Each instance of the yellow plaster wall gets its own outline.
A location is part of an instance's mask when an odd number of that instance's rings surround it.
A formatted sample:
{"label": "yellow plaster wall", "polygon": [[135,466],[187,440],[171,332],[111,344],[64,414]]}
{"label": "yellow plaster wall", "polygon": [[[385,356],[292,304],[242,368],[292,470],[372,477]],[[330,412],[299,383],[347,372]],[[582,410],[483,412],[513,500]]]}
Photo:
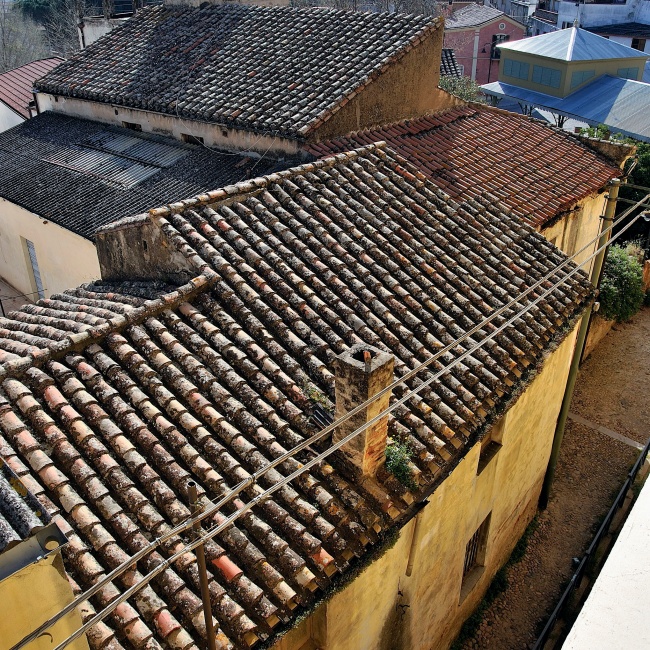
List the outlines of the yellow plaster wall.
{"label": "yellow plaster wall", "polygon": [[[73,593],[64,570],[60,553],[53,553],[0,581],[0,603],[2,603],[2,614],[0,618],[0,650],[7,650],[73,600]],[[26,650],[50,650],[83,625],[78,611],[73,610],[38,638],[26,646]],[[89,650],[86,636],[82,636],[67,647],[71,650]]]}
{"label": "yellow plaster wall", "polygon": [[316,141],[324,140],[376,125],[391,123],[404,119],[416,117],[435,111],[439,111],[462,103],[460,100],[438,88],[440,73],[439,69],[444,30],[441,27],[407,53],[396,63],[392,65],[324,123],[315,133],[309,136],[309,140]]}
{"label": "yellow plaster wall", "polygon": [[[603,214],[606,201],[605,193],[589,195],[577,205],[575,210],[569,213],[550,227],[541,230],[541,234],[548,240],[552,242],[565,253],[570,256],[582,248],[597,236],[600,230],[600,218]],[[589,258],[596,249],[596,241],[576,258],[576,262],[580,263]],[[592,264],[592,260],[581,268],[589,274]]]}
{"label": "yellow plaster wall", "polygon": [[[372,564],[343,591],[333,596],[318,612],[321,617],[325,611],[325,625],[321,624],[318,645],[325,650],[437,650],[449,647],[465,620],[479,603],[493,576],[504,563],[536,511],[538,498],[547,464],[575,340],[577,328],[546,361],[542,369],[526,391],[504,417],[501,449],[481,474],[476,475],[481,443],[475,444],[452,473],[429,498],[429,503],[422,511],[422,523],[418,537],[414,543],[413,570],[410,578],[405,575],[414,529],[414,519],[402,529],[397,544]],[[491,521],[486,550],[485,567],[472,573],[474,587],[461,600],[462,575],[466,544],[489,514]],[[297,650],[300,646],[285,646],[281,650]]]}
{"label": "yellow plaster wall", "polygon": [[[17,289],[22,293],[28,294],[36,291],[25,244],[22,238],[29,240],[34,244],[40,272],[46,297],[69,288],[100,278],[100,272],[96,249],[92,242],[28,211],[0,197],[0,277]],[[39,297],[35,295],[30,297],[35,300]]]}

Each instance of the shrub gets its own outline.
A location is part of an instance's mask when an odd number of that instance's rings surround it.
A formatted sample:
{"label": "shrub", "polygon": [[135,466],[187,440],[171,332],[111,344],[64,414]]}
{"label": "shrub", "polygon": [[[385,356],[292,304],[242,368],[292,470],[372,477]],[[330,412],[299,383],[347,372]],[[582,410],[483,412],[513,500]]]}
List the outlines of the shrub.
{"label": "shrub", "polygon": [[485,98],[478,84],[470,78],[463,76],[459,77],[447,76],[440,76],[439,87],[447,92],[460,98],[466,101],[471,101],[485,103]]}
{"label": "shrub", "polygon": [[600,290],[601,314],[604,318],[621,322],[628,320],[639,311],[644,300],[643,281],[643,268],[641,263],[635,255],[630,253],[622,246],[612,245],[610,249],[603,273]]}
{"label": "shrub", "polygon": [[411,468],[409,463],[413,452],[407,443],[395,441],[389,444],[386,449],[386,467],[387,471],[394,475],[397,480],[408,489],[412,490],[417,487],[412,474]]}

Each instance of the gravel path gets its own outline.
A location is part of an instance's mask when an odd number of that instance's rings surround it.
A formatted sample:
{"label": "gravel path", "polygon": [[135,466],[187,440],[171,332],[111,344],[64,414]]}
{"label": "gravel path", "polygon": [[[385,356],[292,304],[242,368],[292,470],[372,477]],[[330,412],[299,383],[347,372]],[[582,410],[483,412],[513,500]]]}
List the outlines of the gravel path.
{"label": "gravel path", "polygon": [[[557,469],[553,492],[548,509],[539,515],[539,526],[531,537],[525,557],[508,571],[509,587],[487,609],[477,635],[462,646],[463,650],[521,650],[532,646],[541,627],[552,610],[573,571],[572,558],[583,554],[626,477],[627,472],[638,455],[638,451],[591,428],[569,420]],[[643,444],[650,435],[650,410],[648,406],[650,391],[650,308],[645,308],[628,323],[616,326],[581,368],[571,410],[588,421],[615,431]]]}

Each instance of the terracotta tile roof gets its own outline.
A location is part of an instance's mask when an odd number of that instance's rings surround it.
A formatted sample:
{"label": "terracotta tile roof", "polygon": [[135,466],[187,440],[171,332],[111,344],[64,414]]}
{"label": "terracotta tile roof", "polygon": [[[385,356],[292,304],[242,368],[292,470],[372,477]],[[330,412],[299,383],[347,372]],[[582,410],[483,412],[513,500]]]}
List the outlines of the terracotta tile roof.
{"label": "terracotta tile roof", "polygon": [[190,119],[204,120],[266,133],[299,136],[305,135],[336,111],[384,70],[439,27],[440,21],[432,17],[397,14],[359,13],[316,8],[263,7],[236,5],[210,5],[202,8],[171,6],[145,8],[124,24],[64,63],[61,67],[38,82],[38,89],[55,94],[156,111]]}
{"label": "terracotta tile roof", "polygon": [[[48,512],[64,516],[70,527],[65,566],[82,589],[189,515],[187,481],[196,481],[202,494],[213,499],[320,429],[311,417],[317,409],[332,410],[334,357],[362,340],[395,354],[398,377],[499,307],[565,259],[557,249],[490,198],[482,197],[457,207],[406,162],[389,151],[375,146],[222,189],[148,214],[201,275],[178,289],[144,283],[86,285],[0,318],[0,455],[33,489]],[[329,458],[252,510],[207,545],[213,610],[219,628],[218,648],[247,647],[258,638],[270,640],[337,580],[346,578],[387,530],[397,525],[415,497],[383,469],[372,492],[351,480],[338,458]],[[394,413],[389,425],[390,435],[410,441],[419,493],[439,484],[500,411],[517,398],[546,356],[564,337],[592,293],[586,278],[580,273],[543,300],[516,324]],[[92,648],[168,648],[188,650],[206,645],[195,556],[189,552],[93,631]],[[99,593],[90,606],[100,608],[183,545],[177,537]],[[312,457],[316,451],[311,448],[272,471],[205,526],[211,526]],[[475,337],[479,340],[495,327],[490,324]]]}
{"label": "terracotta tile roof", "polygon": [[35,81],[51,70],[64,60],[59,57],[34,61],[10,71],[0,74],[0,102],[4,103],[17,113],[26,119],[30,118],[29,105],[33,100],[33,89]]}
{"label": "terracotta tile roof", "polygon": [[[174,139],[148,135],[121,128],[50,112],[46,112],[10,130],[0,133],[0,196],[36,214],[89,239],[97,229],[129,213],[133,214],[151,206],[175,200],[179,196],[187,196],[289,166],[267,157],[263,158],[217,151],[197,145],[188,145]],[[101,144],[110,137],[119,140],[117,150],[109,143]],[[169,158],[166,163],[160,154],[164,151]],[[121,175],[112,174],[117,168]]]}
{"label": "terracotta tile roof", "polygon": [[619,168],[569,135],[530,118],[485,106],[472,105],[456,108],[442,113],[356,133],[336,140],[308,145],[308,150],[318,156],[325,156],[373,142],[385,141],[454,199],[475,198],[485,192],[493,193],[511,210],[535,227],[541,227],[586,196],[600,190],[611,179],[620,174]]}
{"label": "terracotta tile roof", "polygon": [[462,76],[459,69],[454,50],[451,48],[443,48],[441,54],[441,59],[440,70],[441,76],[451,76],[458,77]]}
{"label": "terracotta tile roof", "polygon": [[497,19],[506,18],[505,13],[491,6],[473,3],[453,12],[451,16],[445,20],[445,29],[464,29],[479,26]]}
{"label": "terracotta tile roof", "polygon": [[30,537],[52,520],[49,514],[45,511],[36,497],[28,492],[18,477],[0,457],[0,554],[16,544]]}

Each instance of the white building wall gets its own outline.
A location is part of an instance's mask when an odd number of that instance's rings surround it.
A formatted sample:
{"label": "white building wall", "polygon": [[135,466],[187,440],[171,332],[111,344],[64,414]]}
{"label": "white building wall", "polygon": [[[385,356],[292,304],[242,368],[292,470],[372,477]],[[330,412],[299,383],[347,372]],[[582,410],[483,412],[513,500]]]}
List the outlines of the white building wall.
{"label": "white building wall", "polygon": [[46,298],[62,291],[100,278],[100,273],[96,250],[92,242],[31,212],[0,197],[0,277],[24,294],[32,294],[31,299],[38,299],[32,268],[27,251],[26,240],[31,241],[34,245],[44,292]]}
{"label": "white building wall", "polygon": [[0,133],[20,124],[26,120],[22,117],[12,110],[2,102],[0,102]]}

